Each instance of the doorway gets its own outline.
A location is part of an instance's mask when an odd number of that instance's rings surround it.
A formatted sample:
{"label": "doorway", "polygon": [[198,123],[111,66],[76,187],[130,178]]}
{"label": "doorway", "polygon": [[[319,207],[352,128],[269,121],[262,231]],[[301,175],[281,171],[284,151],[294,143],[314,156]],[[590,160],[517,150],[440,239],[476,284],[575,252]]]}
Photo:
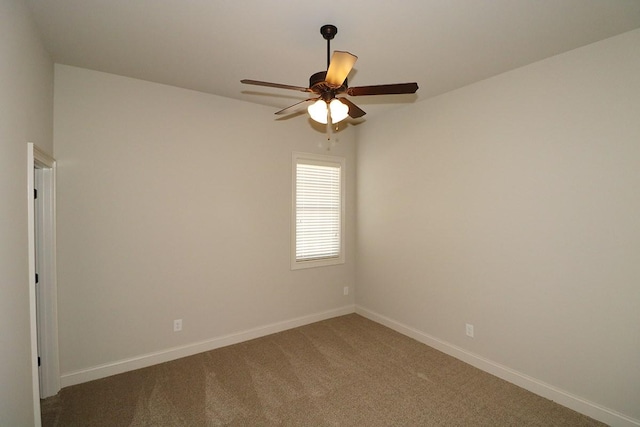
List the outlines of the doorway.
{"label": "doorway", "polygon": [[55,395],[60,389],[58,345],[56,264],[55,255],[55,184],[56,162],[52,157],[38,149],[33,143],[28,143],[28,184],[29,244],[29,276],[33,389],[35,417],[40,420],[39,399]]}

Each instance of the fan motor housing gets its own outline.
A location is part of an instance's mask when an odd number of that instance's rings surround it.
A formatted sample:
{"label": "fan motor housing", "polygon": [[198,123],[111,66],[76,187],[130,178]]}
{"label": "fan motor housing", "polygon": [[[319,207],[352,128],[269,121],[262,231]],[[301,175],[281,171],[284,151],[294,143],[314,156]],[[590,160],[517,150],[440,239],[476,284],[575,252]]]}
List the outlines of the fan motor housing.
{"label": "fan motor housing", "polygon": [[317,85],[325,82],[326,75],[326,71],[322,71],[314,74],[310,77],[309,82],[309,88],[312,88]]}
{"label": "fan motor housing", "polygon": [[309,87],[313,92],[318,94],[326,101],[334,98],[336,94],[342,93],[346,91],[348,86],[347,83],[347,79],[345,79],[343,83],[340,87],[336,87],[327,83],[325,80],[327,71],[322,71],[314,74],[310,77],[309,82]]}

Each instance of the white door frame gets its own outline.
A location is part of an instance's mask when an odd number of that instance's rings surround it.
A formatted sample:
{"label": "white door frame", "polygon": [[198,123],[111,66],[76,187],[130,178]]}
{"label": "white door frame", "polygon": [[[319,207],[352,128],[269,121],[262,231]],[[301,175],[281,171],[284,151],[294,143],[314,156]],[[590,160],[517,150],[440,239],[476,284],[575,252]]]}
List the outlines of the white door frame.
{"label": "white door frame", "polygon": [[[56,395],[60,388],[58,341],[57,302],[55,224],[55,212],[56,162],[52,157],[40,150],[32,143],[28,143],[28,160],[27,164],[28,182],[27,194],[28,200],[29,282],[31,337],[32,369],[35,424],[40,426],[40,398]],[[34,192],[37,185],[38,191],[38,213],[35,213]],[[35,282],[36,266],[37,259],[39,281],[37,291]],[[40,344],[40,353],[42,357],[42,365],[38,368],[38,344]],[[40,339],[37,335],[40,328]]]}

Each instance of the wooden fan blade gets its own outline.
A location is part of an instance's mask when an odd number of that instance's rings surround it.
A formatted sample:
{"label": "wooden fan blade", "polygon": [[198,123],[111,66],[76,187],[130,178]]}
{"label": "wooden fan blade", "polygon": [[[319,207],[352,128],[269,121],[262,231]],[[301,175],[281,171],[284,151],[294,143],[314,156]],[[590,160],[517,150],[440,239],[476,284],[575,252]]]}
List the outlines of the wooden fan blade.
{"label": "wooden fan blade", "polygon": [[277,88],[285,89],[294,90],[305,92],[312,92],[309,88],[294,86],[268,82],[259,81],[255,80],[243,79],[240,83],[246,84],[262,86]]}
{"label": "wooden fan blade", "polygon": [[348,113],[350,117],[354,118],[358,118],[363,116],[367,113],[361,109],[356,105],[352,102],[346,98],[337,98],[338,100],[344,104],[349,108],[349,112]]}
{"label": "wooden fan blade", "polygon": [[320,98],[311,98],[299,102],[283,109],[276,112],[275,114],[278,115],[293,113],[294,112],[302,106],[300,105],[311,101],[315,101],[319,99]]}
{"label": "wooden fan blade", "polygon": [[358,57],[350,53],[343,51],[334,51],[330,63],[325,79],[326,82],[337,87],[341,86],[353,67]]}
{"label": "wooden fan blade", "polygon": [[347,94],[352,96],[375,95],[402,94],[410,94],[415,93],[418,89],[417,83],[413,82],[411,83],[391,84],[367,86],[353,87],[347,88]]}

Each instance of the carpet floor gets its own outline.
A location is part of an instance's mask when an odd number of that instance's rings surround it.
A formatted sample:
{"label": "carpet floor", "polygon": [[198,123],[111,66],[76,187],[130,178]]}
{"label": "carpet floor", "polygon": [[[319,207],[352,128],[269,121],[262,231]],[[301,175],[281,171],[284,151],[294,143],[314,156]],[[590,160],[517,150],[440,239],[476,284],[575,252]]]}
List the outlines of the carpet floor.
{"label": "carpet floor", "polygon": [[484,372],[392,330],[355,314],[327,320],[173,361],[61,389],[58,395],[42,400],[42,422],[43,426],[419,426],[603,426],[599,422]]}

